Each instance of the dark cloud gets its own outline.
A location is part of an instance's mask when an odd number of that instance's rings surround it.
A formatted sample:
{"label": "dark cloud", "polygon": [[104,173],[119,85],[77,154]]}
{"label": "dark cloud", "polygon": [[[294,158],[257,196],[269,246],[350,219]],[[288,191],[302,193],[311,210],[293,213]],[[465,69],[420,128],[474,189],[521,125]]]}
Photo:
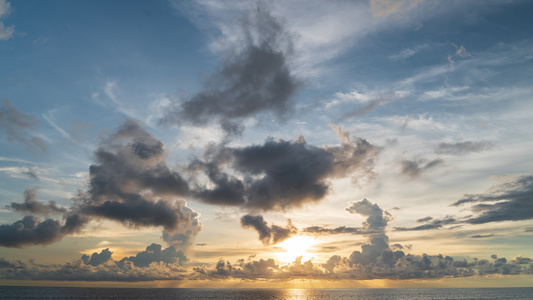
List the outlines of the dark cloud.
{"label": "dark cloud", "polygon": [[507,177],[505,182],[491,187],[485,194],[465,194],[463,198],[452,204],[454,206],[476,203],[469,208],[475,215],[463,221],[471,224],[482,224],[492,222],[529,220],[533,218],[533,175],[523,175],[521,176]]}
{"label": "dark cloud", "polygon": [[447,216],[441,219],[435,219],[429,216],[424,218],[417,220],[417,222],[422,223],[427,223],[422,225],[411,227],[395,227],[396,232],[397,231],[419,231],[437,229],[441,228],[446,225],[455,224],[459,222],[455,217],[451,216]]}
{"label": "dark cloud", "polygon": [[108,248],[101,250],[101,253],[94,252],[89,258],[89,256],[84,254],[81,258],[81,259],[85,264],[93,266],[97,266],[105,263],[111,259],[112,253]]}
{"label": "dark cloud", "polygon": [[128,262],[132,262],[135,267],[144,268],[149,267],[151,263],[158,262],[162,262],[166,264],[177,264],[182,267],[188,260],[182,251],[177,251],[175,247],[171,246],[167,248],[162,250],[161,245],[153,243],[145,249],[146,251],[139,252],[134,256],[126,257],[116,263],[120,266],[124,266]]}
{"label": "dark cloud", "polygon": [[255,229],[259,234],[259,238],[264,245],[276,244],[283,241],[296,234],[298,230],[292,223],[290,219],[288,220],[287,225],[283,227],[273,224],[269,227],[268,224],[261,215],[254,216],[252,215],[244,215],[241,219],[241,225],[244,227],[251,227]]}
{"label": "dark cloud", "polygon": [[443,160],[439,159],[435,159],[428,162],[421,160],[405,160],[401,161],[401,174],[408,177],[412,179],[418,178],[421,174],[428,170],[440,165],[443,164]]}
{"label": "dark cloud", "polygon": [[328,235],[335,234],[363,234],[367,233],[361,228],[357,227],[351,227],[341,226],[334,228],[329,228],[321,226],[311,226],[302,229],[302,232],[314,234],[324,234]]}
{"label": "dark cloud", "polygon": [[318,147],[307,144],[301,135],[296,141],[290,141],[267,139],[264,144],[237,148],[231,148],[224,145],[211,145],[204,154],[204,160],[196,159],[189,167],[189,172],[203,172],[209,181],[209,185],[197,183],[192,189],[192,195],[198,199],[210,204],[231,205],[245,207],[250,209],[273,210],[283,210],[301,206],[306,203],[319,202],[329,193],[329,179],[346,177],[352,175],[358,179],[365,178],[372,179],[375,175],[372,168],[380,150],[363,139],[357,138],[353,140],[344,137],[341,144],[337,146]]}
{"label": "dark cloud", "polygon": [[352,214],[358,214],[363,215],[368,217],[363,223],[363,229],[369,233],[376,232],[383,232],[389,221],[393,219],[392,215],[386,211],[382,210],[377,204],[371,202],[365,198],[361,199],[363,200],[358,201],[350,202],[350,206],[347,208],[345,210]]}
{"label": "dark cloud", "polygon": [[494,234],[487,234],[485,235],[472,235],[471,238],[488,238],[498,236]]}
{"label": "dark cloud", "polygon": [[66,235],[78,232],[85,225],[87,221],[84,217],[77,215],[69,215],[63,224],[58,221],[52,219],[48,219],[41,221],[33,216],[26,216],[21,220],[17,221],[10,225],[0,225],[0,246],[7,247],[15,247],[20,248],[32,245],[46,245],[60,240]]}
{"label": "dark cloud", "polygon": [[20,261],[9,261],[4,258],[0,258],[0,269],[5,268],[15,269],[19,269],[26,268],[26,264]]}
{"label": "dark cloud", "polygon": [[44,153],[47,149],[45,141],[38,137],[35,136],[30,132],[36,129],[38,121],[36,117],[20,112],[14,107],[9,99],[5,99],[0,110],[0,130],[5,132],[8,141],[23,144],[29,151],[35,152],[38,150]]}
{"label": "dark cloud", "polygon": [[99,253],[93,253],[91,257],[84,255],[78,260],[62,265],[48,265],[36,264],[31,260],[29,264],[25,264],[19,261],[15,262],[0,258],[0,279],[37,280],[76,281],[124,281],[129,282],[163,280],[179,280],[183,279],[187,276],[186,270],[181,267],[187,260],[182,251],[178,251],[172,246],[162,250],[160,245],[152,244],[143,251],[134,256],[126,257],[119,261],[115,261],[110,258],[112,254],[108,249],[104,249]]}
{"label": "dark cloud", "polygon": [[35,180],[39,180],[39,178],[36,172],[31,168],[26,168],[26,171],[22,171],[24,172],[20,173],[31,179]]}
{"label": "dark cloud", "polygon": [[490,142],[484,141],[475,142],[469,141],[464,142],[448,143],[440,143],[434,151],[438,154],[460,155],[464,155],[473,152],[480,152],[493,149],[494,148],[494,144]]}
{"label": "dark cloud", "polygon": [[179,249],[186,249],[193,244],[195,238],[202,229],[202,225],[199,220],[200,214],[191,209],[184,205],[182,208],[182,211],[185,218],[180,223],[177,228],[172,230],[164,229],[163,232],[162,238],[167,244],[175,247]]}
{"label": "dark cloud", "polygon": [[48,216],[50,214],[63,214],[67,212],[66,208],[58,206],[55,201],[50,201],[46,204],[42,203],[37,200],[37,194],[38,188],[36,187],[31,189],[26,189],[24,193],[24,203],[12,203],[6,207],[18,212],[21,212],[25,214],[32,214]]}
{"label": "dark cloud", "polygon": [[95,152],[96,164],[90,165],[90,183],[88,193],[79,197],[78,202],[78,209],[85,214],[119,221],[129,226],[135,227],[160,226],[172,233],[180,227],[192,227],[191,222],[197,222],[197,214],[187,207],[185,201],[177,199],[188,195],[189,191],[188,183],[183,179],[179,173],[170,169],[165,162],[166,154],[163,143],[144,130],[138,122],[129,119],[114,133],[109,136],[103,141]]}
{"label": "dark cloud", "polygon": [[292,52],[292,34],[286,31],[283,22],[273,16],[265,5],[258,4],[256,8],[242,19],[242,36],[238,43],[228,50],[222,62],[220,70],[208,78],[200,92],[188,99],[175,103],[174,107],[166,114],[162,121],[168,123],[179,124],[188,123],[197,126],[202,126],[216,120],[228,134],[241,134],[244,128],[241,122],[243,118],[262,113],[270,113],[281,121],[289,114],[293,107],[293,98],[301,85],[300,81],[292,75],[288,62],[288,57]]}

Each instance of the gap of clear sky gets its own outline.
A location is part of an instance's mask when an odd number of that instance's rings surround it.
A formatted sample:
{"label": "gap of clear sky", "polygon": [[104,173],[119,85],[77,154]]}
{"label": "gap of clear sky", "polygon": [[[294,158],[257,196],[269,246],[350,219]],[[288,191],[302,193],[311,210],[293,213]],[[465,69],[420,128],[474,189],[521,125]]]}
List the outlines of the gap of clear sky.
{"label": "gap of clear sky", "polygon": [[531,286],[533,269],[533,108],[531,78],[533,70],[533,4],[529,1],[425,1],[421,0],[319,1],[38,1],[0,0],[0,284],[54,285],[205,287],[428,287]]}

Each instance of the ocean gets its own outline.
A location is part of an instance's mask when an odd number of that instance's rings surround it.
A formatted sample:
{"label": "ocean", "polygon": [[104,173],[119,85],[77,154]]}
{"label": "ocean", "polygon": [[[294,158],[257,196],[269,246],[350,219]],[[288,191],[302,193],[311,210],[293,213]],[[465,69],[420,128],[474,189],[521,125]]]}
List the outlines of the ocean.
{"label": "ocean", "polygon": [[262,299],[351,299],[372,300],[376,299],[385,300],[416,300],[420,299],[447,300],[454,299],[458,300],[511,299],[533,299],[533,288],[470,288],[458,289],[454,288],[444,289],[320,289],[198,289],[176,288],[108,288],[50,287],[20,287],[0,286],[0,299],[244,299],[249,300]]}

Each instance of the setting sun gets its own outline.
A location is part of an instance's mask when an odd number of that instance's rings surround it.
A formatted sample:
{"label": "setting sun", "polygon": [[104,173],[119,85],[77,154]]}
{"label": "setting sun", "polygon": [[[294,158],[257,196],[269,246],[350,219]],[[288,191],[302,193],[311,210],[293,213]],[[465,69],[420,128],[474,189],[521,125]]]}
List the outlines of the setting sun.
{"label": "setting sun", "polygon": [[290,238],[278,245],[286,251],[280,253],[280,259],[285,262],[289,263],[294,261],[298,257],[302,256],[302,261],[306,261],[312,258],[314,256],[308,252],[309,248],[315,244],[315,239],[307,236],[295,236]]}

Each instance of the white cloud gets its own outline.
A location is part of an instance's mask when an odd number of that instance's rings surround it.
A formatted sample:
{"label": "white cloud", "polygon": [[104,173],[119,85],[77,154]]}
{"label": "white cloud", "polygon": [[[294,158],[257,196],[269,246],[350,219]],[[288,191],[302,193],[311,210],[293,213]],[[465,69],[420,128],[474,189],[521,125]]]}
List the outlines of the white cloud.
{"label": "white cloud", "polygon": [[[7,40],[13,37],[15,26],[13,25],[9,26],[5,26],[3,22],[1,20],[0,22],[0,40]],[[11,10],[10,9],[10,3],[5,0],[0,0],[0,18],[1,18],[10,14]]]}
{"label": "white cloud", "polygon": [[430,47],[430,45],[426,43],[418,45],[417,45],[413,47],[404,49],[399,52],[389,56],[389,59],[394,60],[402,60],[410,57],[415,55],[417,53]]}

